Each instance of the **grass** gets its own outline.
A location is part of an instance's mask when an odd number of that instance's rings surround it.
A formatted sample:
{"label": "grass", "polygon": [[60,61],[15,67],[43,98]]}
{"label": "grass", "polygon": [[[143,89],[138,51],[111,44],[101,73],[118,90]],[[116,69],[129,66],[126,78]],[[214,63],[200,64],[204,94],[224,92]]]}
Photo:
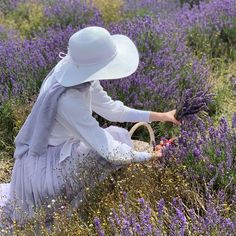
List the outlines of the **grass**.
{"label": "grass", "polygon": [[219,59],[218,61],[214,60],[217,65],[217,69],[212,73],[210,78],[209,79],[213,85],[212,91],[217,94],[216,95],[215,103],[214,105],[215,109],[213,118],[214,118],[215,123],[218,123],[221,116],[224,115],[227,119],[229,121],[231,120],[233,115],[236,111],[236,90],[235,86],[233,86],[232,82],[232,78],[236,76],[236,61],[229,64],[226,64]]}
{"label": "grass", "polygon": [[[189,188],[191,186],[187,182],[182,174],[182,168],[161,168],[154,163],[153,166],[139,163],[130,165],[111,175],[103,182],[98,185],[94,191],[88,190],[86,199],[82,207],[76,211],[67,219],[65,215],[70,211],[69,205],[59,199],[57,201],[64,206],[63,211],[57,211],[61,208],[55,208],[55,212],[53,214],[54,224],[51,230],[50,234],[47,233],[48,229],[43,221],[44,217],[44,210],[42,209],[38,211],[37,215],[33,221],[27,224],[24,228],[20,228],[16,224],[15,229],[16,233],[18,230],[19,235],[30,235],[37,230],[41,231],[41,235],[98,235],[94,231],[93,220],[96,215],[102,220],[103,227],[107,228],[109,223],[107,218],[112,215],[112,208],[119,210],[119,203],[125,202],[124,201],[123,193],[126,192],[130,203],[129,209],[132,211],[137,211],[139,207],[137,203],[137,198],[143,198],[150,202],[153,209],[157,206],[155,202],[163,198],[167,201],[171,201],[172,197],[181,197],[191,208],[194,204],[197,208],[202,198]],[[35,227],[40,227],[39,229]]]}

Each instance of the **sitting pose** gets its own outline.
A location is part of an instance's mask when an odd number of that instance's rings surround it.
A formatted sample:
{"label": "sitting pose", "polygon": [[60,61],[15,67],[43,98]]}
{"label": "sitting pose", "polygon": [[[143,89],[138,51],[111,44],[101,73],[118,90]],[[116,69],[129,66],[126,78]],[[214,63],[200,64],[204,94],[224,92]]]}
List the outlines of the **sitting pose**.
{"label": "sitting pose", "polygon": [[[19,223],[24,223],[24,218],[20,210],[26,213],[27,217],[33,217],[35,208],[40,206],[48,199],[52,199],[59,195],[65,195],[76,208],[83,197],[84,180],[92,186],[95,182],[95,175],[98,181],[103,180],[112,170],[116,170],[132,162],[141,162],[150,160],[154,156],[147,152],[139,152],[134,150],[129,133],[126,129],[115,126],[104,128],[100,127],[98,121],[91,115],[93,111],[108,120],[116,122],[167,121],[180,124],[174,117],[176,110],[165,112],[156,112],[134,109],[124,105],[121,101],[111,99],[100,84],[100,80],[107,80],[118,79],[129,76],[136,71],[139,63],[139,56],[136,46],[127,36],[118,34],[112,35],[104,28],[94,26],[81,29],[70,37],[68,45],[68,52],[63,57],[60,53],[61,59],[44,80],[38,97],[30,113],[15,140],[16,149],[14,155],[15,160],[10,183],[0,184],[0,205],[10,221],[15,220]],[[157,148],[154,157],[158,158],[162,155],[161,148]],[[12,206],[13,199],[18,208]]]}

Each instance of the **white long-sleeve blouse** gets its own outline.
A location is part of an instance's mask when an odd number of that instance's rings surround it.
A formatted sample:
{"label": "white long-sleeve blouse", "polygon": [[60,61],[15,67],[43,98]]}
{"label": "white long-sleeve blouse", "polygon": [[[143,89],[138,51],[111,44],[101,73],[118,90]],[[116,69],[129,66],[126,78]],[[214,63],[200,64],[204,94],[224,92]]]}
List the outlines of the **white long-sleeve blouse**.
{"label": "white long-sleeve blouse", "polygon": [[[82,90],[70,89],[63,93],[59,99],[57,112],[56,116],[49,139],[49,145],[58,145],[64,143],[60,155],[60,162],[71,155],[72,147],[73,143],[79,140],[81,141],[80,151],[85,155],[88,153],[91,148],[96,151],[100,155],[109,161],[118,164],[136,162],[141,162],[151,158],[151,154],[147,152],[138,152],[134,150],[128,145],[115,140],[111,134],[105,129],[101,127],[97,121],[92,115],[92,111],[98,114],[108,120],[116,122],[134,122],[145,121],[149,123],[150,111],[139,110],[128,107],[118,100],[112,100],[104,90],[99,81],[93,81],[91,86]],[[50,83],[44,83],[42,86],[41,91],[46,90]]]}

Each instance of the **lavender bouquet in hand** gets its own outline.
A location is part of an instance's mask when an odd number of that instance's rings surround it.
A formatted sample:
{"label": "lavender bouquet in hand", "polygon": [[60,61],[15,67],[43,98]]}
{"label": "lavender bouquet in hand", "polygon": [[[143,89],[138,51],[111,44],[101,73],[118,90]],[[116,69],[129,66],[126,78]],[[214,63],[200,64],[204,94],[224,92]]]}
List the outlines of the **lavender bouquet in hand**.
{"label": "lavender bouquet in hand", "polygon": [[176,112],[175,117],[177,120],[181,120],[185,117],[189,115],[192,115],[200,112],[201,111],[208,111],[208,104],[213,101],[213,96],[216,94],[208,93],[208,91],[200,91],[194,94],[194,93],[193,89],[189,88],[191,89],[186,89],[182,96],[179,100],[177,104]]}

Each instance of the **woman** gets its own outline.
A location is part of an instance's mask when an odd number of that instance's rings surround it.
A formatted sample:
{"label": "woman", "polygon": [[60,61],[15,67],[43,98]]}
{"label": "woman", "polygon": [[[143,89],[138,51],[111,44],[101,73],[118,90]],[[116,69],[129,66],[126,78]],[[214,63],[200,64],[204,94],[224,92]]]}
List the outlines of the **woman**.
{"label": "woman", "polygon": [[[111,121],[124,122],[135,122],[144,121],[148,122],[159,121],[163,122],[168,121],[180,125],[180,122],[174,118],[175,110],[163,113],[139,110],[127,107],[119,100],[114,101],[109,97],[100,84],[99,80],[117,79],[129,76],[136,71],[139,61],[139,57],[137,49],[133,42],[127,37],[123,35],[112,35],[102,27],[86,27],[72,35],[68,44],[68,52],[49,74],[43,82],[38,98],[31,112],[17,136],[15,140],[16,149],[14,154],[15,160],[10,184],[1,184],[2,195],[7,195],[1,202],[4,212],[7,212],[9,221],[14,219],[19,223],[23,223],[25,219],[20,212],[11,206],[10,201],[14,200],[19,209],[27,213],[26,218],[34,216],[34,209],[58,195],[65,195],[76,208],[83,198],[83,190],[86,184],[94,187],[95,179],[101,182],[111,171],[133,162],[141,162],[149,160],[153,157],[150,153],[134,151],[129,133],[126,129],[113,126],[103,129],[92,115],[92,111]],[[155,157],[161,157],[161,149],[157,149]]]}

